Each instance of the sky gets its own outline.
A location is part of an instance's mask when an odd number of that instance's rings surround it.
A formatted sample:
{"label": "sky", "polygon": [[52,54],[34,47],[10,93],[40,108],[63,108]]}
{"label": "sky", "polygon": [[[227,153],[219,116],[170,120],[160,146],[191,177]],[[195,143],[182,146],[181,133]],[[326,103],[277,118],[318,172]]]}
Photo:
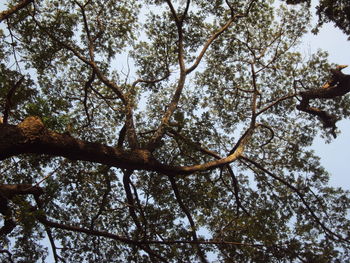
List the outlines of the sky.
{"label": "sky", "polygon": [[[341,187],[344,189],[350,190],[350,182],[349,169],[346,164],[350,161],[350,119],[338,121],[337,126],[341,133],[331,143],[326,144],[323,138],[315,138],[313,147],[318,156],[320,156],[322,165],[331,173],[330,184],[335,187]],[[341,65],[349,65],[349,67],[341,71],[350,75],[350,42],[347,38],[339,29],[330,24],[325,24],[317,35],[309,34],[304,39],[303,47],[307,52],[314,53],[319,49],[326,50],[329,54],[329,61]]]}
{"label": "sky", "polygon": [[[330,182],[330,186],[341,187],[344,189],[350,190],[350,180],[349,169],[346,164],[347,164],[348,160],[350,164],[350,120],[341,120],[337,125],[341,132],[338,137],[328,144],[321,138],[315,138],[313,148],[317,155],[321,157],[321,164],[331,173]],[[330,61],[337,64],[345,65],[349,65],[349,68],[342,71],[345,73],[350,74],[350,43],[342,32],[331,24],[327,24],[322,27],[317,35],[309,34],[305,37],[302,46],[305,52],[310,54],[314,53],[319,49],[328,51]],[[0,10],[3,10],[3,4],[0,0]],[[48,260],[53,260],[51,254]]]}
{"label": "sky", "polygon": [[[317,155],[321,157],[321,162],[327,170],[331,173],[330,184],[336,187],[341,187],[350,190],[350,177],[348,174],[348,170],[346,163],[350,158],[350,120],[342,120],[337,123],[337,127],[341,130],[341,134],[329,144],[326,144],[324,140],[320,138],[315,138],[313,148],[317,154]],[[349,65],[349,67],[343,70],[343,73],[350,74],[350,42],[344,34],[330,23],[324,25],[322,27],[317,35],[309,34],[305,36],[302,46],[302,51],[306,54],[310,54],[314,53],[319,49],[326,50],[329,54],[329,58],[331,62],[342,65]],[[4,10],[4,3],[0,0],[0,10]],[[315,6],[318,1],[312,0],[313,6]],[[314,24],[318,20],[314,17]]]}

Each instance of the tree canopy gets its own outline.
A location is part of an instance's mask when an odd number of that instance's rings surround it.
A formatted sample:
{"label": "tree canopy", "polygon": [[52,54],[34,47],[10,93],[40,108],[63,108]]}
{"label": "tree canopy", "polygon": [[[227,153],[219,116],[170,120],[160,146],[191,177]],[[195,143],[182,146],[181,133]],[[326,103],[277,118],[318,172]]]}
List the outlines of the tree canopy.
{"label": "tree canopy", "polygon": [[[341,72],[345,66],[328,63],[326,51],[304,56],[299,50],[301,38],[310,30],[310,1],[222,0],[209,1],[199,0],[31,0],[15,1],[9,0],[0,15],[0,111],[2,116],[0,124],[0,224],[0,259],[4,262],[44,262],[49,253],[58,262],[215,262],[346,262],[350,260],[349,192],[328,185],[329,175],[310,146],[315,136],[320,135],[330,142],[339,132],[335,122],[350,115],[350,76]],[[348,34],[349,13],[345,6],[342,12],[331,13],[325,6],[336,8],[330,1],[319,1],[320,23],[329,19]]]}

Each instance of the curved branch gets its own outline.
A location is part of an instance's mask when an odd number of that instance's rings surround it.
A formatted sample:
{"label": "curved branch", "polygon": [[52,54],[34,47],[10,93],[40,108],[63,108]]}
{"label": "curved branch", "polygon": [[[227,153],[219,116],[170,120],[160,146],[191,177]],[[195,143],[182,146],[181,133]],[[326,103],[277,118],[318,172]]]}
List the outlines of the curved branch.
{"label": "curved branch", "polygon": [[115,148],[99,143],[90,142],[77,139],[68,134],[63,134],[48,130],[38,117],[28,117],[23,122],[18,125],[0,124],[0,160],[25,153],[40,154],[45,154],[53,156],[61,156],[73,160],[89,161],[119,168],[135,170],[139,170],[154,171],[168,175],[188,175],[200,171],[212,170],[237,160],[241,155],[247,142],[251,136],[252,131],[248,132],[242,137],[234,148],[227,157],[205,163],[188,166],[172,166],[163,164],[156,160],[150,151],[146,149],[142,149],[124,150],[120,148]]}
{"label": "curved branch", "polygon": [[[201,146],[200,144],[193,142],[173,129],[169,129],[169,133],[171,133],[171,136],[177,137],[179,138],[186,143],[186,144],[191,146],[197,150],[205,154],[213,157],[216,159],[223,159],[220,155]],[[231,177],[232,181],[232,185],[234,189],[233,193],[235,197],[237,204],[237,209],[241,208],[247,215],[251,215],[249,213],[242,204],[239,195],[239,186],[238,181],[232,169],[229,164],[228,164],[224,166],[228,171]]]}
{"label": "curved branch", "polygon": [[336,123],[338,120],[337,116],[334,115],[315,107],[310,107],[309,102],[313,99],[332,99],[347,94],[350,90],[350,75],[347,75],[341,72],[341,70],[348,66],[341,65],[336,67],[336,69],[331,69],[331,77],[329,81],[322,87],[300,92],[301,100],[299,105],[297,105],[297,109],[318,117],[322,121],[325,128],[332,128],[332,132],[334,137],[336,137],[335,131],[336,127]]}
{"label": "curved branch", "polygon": [[99,216],[103,213],[108,202],[108,200],[107,198],[111,191],[111,184],[110,179],[108,175],[108,170],[111,168],[109,167],[105,167],[103,173],[104,171],[104,173],[106,188],[103,193],[102,199],[98,209],[98,212],[92,217],[90,225],[90,229],[94,229],[94,227],[95,223]]}

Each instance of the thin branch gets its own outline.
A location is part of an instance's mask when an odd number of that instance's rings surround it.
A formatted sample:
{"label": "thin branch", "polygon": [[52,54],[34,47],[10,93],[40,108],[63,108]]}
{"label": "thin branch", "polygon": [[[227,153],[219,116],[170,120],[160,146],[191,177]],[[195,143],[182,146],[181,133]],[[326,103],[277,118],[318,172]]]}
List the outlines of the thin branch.
{"label": "thin branch", "polygon": [[[179,138],[185,142],[186,144],[191,146],[201,152],[217,159],[222,159],[222,157],[218,154],[203,147],[198,143],[196,143],[190,140],[173,129],[169,129],[169,132],[175,136],[175,138]],[[239,186],[238,181],[232,169],[229,164],[228,164],[220,168],[225,167],[228,171],[231,177],[234,190],[233,192],[237,203],[237,209],[241,208],[247,215],[250,215],[248,211],[242,206],[239,195]]]}
{"label": "thin branch", "polygon": [[[146,235],[146,234],[136,214],[135,209],[134,199],[131,190],[130,185],[131,183],[130,178],[133,172],[133,170],[126,170],[122,172],[124,172],[123,179],[123,184],[127,199],[129,212],[140,234],[142,234],[142,240]],[[167,261],[153,251],[152,250],[148,245],[149,244],[141,245],[142,243],[139,246],[146,252],[147,252],[152,260],[152,261],[156,260],[153,258],[155,257],[162,260],[162,261],[167,262]]]}
{"label": "thin branch", "polygon": [[[75,232],[84,233],[88,235],[99,236],[108,238],[128,244],[139,246],[145,244],[173,245],[178,244],[195,244],[218,245],[232,245],[236,246],[259,247],[267,247],[266,245],[253,243],[245,243],[230,241],[211,239],[203,240],[205,239],[199,239],[198,241],[188,240],[134,240],[123,237],[118,235],[103,231],[91,230],[79,227],[54,222],[49,220],[43,216],[38,217],[38,219],[42,224],[52,227],[70,231]],[[166,263],[167,261],[165,258],[164,260]]]}
{"label": "thin branch", "polygon": [[9,90],[6,96],[6,100],[4,109],[3,114],[3,123],[8,123],[8,119],[12,105],[12,98],[16,90],[17,89],[19,88],[24,79],[24,76],[22,76]]}
{"label": "thin branch", "polygon": [[210,45],[225,31],[226,31],[235,20],[238,16],[234,16],[236,17],[231,17],[231,19],[223,26],[210,37],[204,45],[201,51],[195,60],[194,64],[186,70],[186,74],[188,74],[190,73],[197,68],[206,52]]}
{"label": "thin branch", "polygon": [[216,40],[223,32],[227,30],[236,19],[242,17],[247,16],[255,1],[256,0],[251,1],[244,15],[238,14],[234,15],[234,10],[230,3],[226,0],[225,0],[231,11],[231,17],[225,25],[223,26],[210,37],[204,45],[200,53],[191,67],[186,70],[186,74],[190,73],[197,68],[201,61],[207,50],[214,40]]}
{"label": "thin branch", "polygon": [[[88,229],[83,228],[54,222],[47,219],[46,216],[38,215],[37,220],[46,226],[57,228],[74,232],[84,233],[88,235],[100,236],[108,238],[128,244],[135,245],[146,251],[144,245],[158,244],[163,245],[186,244],[194,244],[201,245],[199,244],[214,245],[233,245],[238,246],[261,247],[267,247],[263,244],[245,243],[213,239],[206,240],[202,239],[192,240],[165,240],[161,238],[163,240],[134,240],[117,235],[107,232]],[[160,260],[167,262],[167,260],[157,255]],[[36,198],[39,208],[40,206],[40,199]]]}
{"label": "thin branch", "polygon": [[31,186],[27,189],[25,190],[29,190],[34,188],[39,187],[40,184],[55,174],[58,170],[62,168],[62,166],[68,161],[64,160],[59,166],[43,178],[32,186]]}
{"label": "thin branch", "polygon": [[183,22],[185,18],[186,17],[182,17],[180,20],[179,18],[176,11],[173,6],[171,0],[166,0],[167,3],[170,9],[171,13],[173,17],[174,18],[178,33],[178,60],[181,72],[180,75],[185,72],[184,52],[184,46],[183,39],[184,41],[183,30]]}
{"label": "thin branch", "polygon": [[[61,46],[70,51],[80,60],[92,68],[93,71],[97,76],[102,83],[103,83],[116,94],[125,106],[126,116],[126,127],[127,131],[126,132],[130,147],[133,149],[138,149],[139,147],[136,131],[134,126],[133,113],[133,105],[124,94],[120,86],[110,80],[102,73],[94,60],[93,47],[92,40],[89,33],[89,29],[87,24],[87,20],[85,18],[84,23],[85,29],[88,35],[89,42],[88,47],[90,56],[90,60],[85,57],[81,54],[74,48],[66,43],[56,38],[50,31],[40,25],[33,15],[33,19],[39,27],[43,29],[47,33],[50,38],[60,44]],[[81,10],[84,11],[84,9]]]}
{"label": "thin branch", "polygon": [[163,116],[161,123],[158,127],[156,131],[151,138],[148,143],[146,148],[150,151],[153,152],[159,145],[166,130],[166,126],[167,126],[172,115],[176,109],[181,96],[182,91],[184,87],[186,76],[186,75],[183,71],[180,75],[180,76],[176,90],[168,107],[166,111]]}
{"label": "thin branch", "polygon": [[258,89],[257,82],[257,76],[256,76],[254,64],[252,62],[251,67],[251,71],[253,83],[254,92],[252,96],[252,113],[251,122],[250,126],[253,127],[255,126],[256,119],[257,115],[256,116],[257,101],[257,97],[260,93]]}
{"label": "thin branch", "polygon": [[32,16],[33,19],[37,26],[41,29],[54,41],[61,45],[61,46],[74,54],[74,56],[93,69],[95,73],[102,83],[103,83],[114,92],[121,101],[126,105],[128,104],[127,100],[124,95],[120,87],[115,83],[109,80],[100,70],[95,62],[89,60],[85,57],[73,47],[54,36],[49,30],[44,27],[38,22],[34,16]]}
{"label": "thin branch", "polygon": [[[169,178],[173,192],[174,192],[176,200],[182,210],[185,214],[190,224],[191,228],[191,233],[193,241],[194,241],[198,242],[198,240],[196,232],[196,226],[192,217],[188,209],[182,200],[180,193],[175,180],[172,176],[167,177]],[[197,253],[202,263],[204,263],[208,262],[202,250],[198,244],[194,244],[195,247],[197,251]]]}
{"label": "thin branch", "polygon": [[350,241],[345,239],[341,236],[329,229],[320,219],[309,205],[305,199],[303,194],[295,187],[285,180],[266,169],[261,165],[253,160],[247,157],[241,155],[240,159],[248,162],[252,164],[262,171],[283,184],[289,188],[296,193],[311,215],[312,217],[315,221],[324,231],[330,238],[334,239],[336,236],[339,240],[350,244]]}
{"label": "thin branch", "polygon": [[92,120],[90,116],[89,111],[87,104],[87,103],[89,88],[91,88],[92,84],[95,79],[95,73],[96,72],[92,71],[91,75],[87,82],[85,83],[84,88],[84,98],[83,103],[85,111],[87,118],[88,121],[87,126],[89,126]]}
{"label": "thin branch", "polygon": [[288,99],[293,98],[297,96],[297,94],[289,94],[291,95],[286,95],[280,98],[279,98],[273,102],[266,106],[264,108],[257,112],[256,116],[258,116],[271,108],[281,102]]}
{"label": "thin branch", "polygon": [[187,0],[185,9],[182,15],[181,19],[181,23],[183,23],[183,22],[186,17],[188,13],[189,8],[191,0]]}
{"label": "thin branch", "polygon": [[16,5],[4,11],[1,11],[0,14],[0,22],[1,22],[17,12],[22,9],[29,5],[31,3],[35,1],[33,0],[25,0],[21,1]]}
{"label": "thin branch", "polygon": [[136,214],[135,209],[134,199],[131,191],[130,184],[130,178],[133,172],[132,170],[126,170],[125,172],[124,170],[123,180],[123,184],[125,192],[128,205],[129,212],[138,230],[142,233],[143,231],[143,229],[140,223]]}
{"label": "thin branch", "polygon": [[132,87],[136,87],[136,85],[140,83],[153,84],[160,82],[166,79],[170,76],[170,71],[169,73],[164,76],[164,77],[157,79],[152,80],[148,80],[142,79],[140,78],[136,80],[132,83]]}
{"label": "thin branch", "polygon": [[14,261],[12,259],[12,255],[9,251],[4,249],[0,249],[0,253],[7,254],[8,255],[8,259],[10,263],[14,263]]}
{"label": "thin branch", "polygon": [[108,200],[108,195],[110,194],[111,190],[111,184],[110,179],[108,175],[108,170],[111,168],[107,166],[103,171],[105,179],[106,188],[103,194],[101,202],[99,206],[98,212],[93,217],[91,220],[90,227],[90,229],[93,229],[94,227],[95,222],[98,218],[103,212],[105,209],[106,204],[107,206]]}
{"label": "thin branch", "polygon": [[93,40],[91,37],[90,29],[89,28],[85,11],[85,7],[88,3],[89,2],[85,3],[85,5],[84,6],[79,3],[78,1],[74,1],[79,7],[81,10],[82,16],[83,18],[84,28],[86,32],[88,45],[88,48],[91,61],[94,61],[94,51]]}
{"label": "thin branch", "polygon": [[266,125],[262,124],[258,124],[257,127],[261,127],[265,128],[269,130],[271,134],[270,138],[264,143],[258,147],[263,147],[270,143],[274,138],[275,135],[273,129],[270,127]]}
{"label": "thin branch", "polygon": [[16,44],[14,40],[14,36],[12,31],[11,28],[9,21],[7,19],[7,28],[9,32],[11,40],[12,51],[16,66],[18,71],[21,73],[21,69],[17,58],[16,51]]}
{"label": "thin branch", "polygon": [[57,251],[57,247],[56,247],[54,239],[52,235],[51,229],[47,226],[45,226],[45,229],[49,239],[53,254],[55,261],[57,263],[60,261],[65,263],[65,260],[61,257],[58,255]]}

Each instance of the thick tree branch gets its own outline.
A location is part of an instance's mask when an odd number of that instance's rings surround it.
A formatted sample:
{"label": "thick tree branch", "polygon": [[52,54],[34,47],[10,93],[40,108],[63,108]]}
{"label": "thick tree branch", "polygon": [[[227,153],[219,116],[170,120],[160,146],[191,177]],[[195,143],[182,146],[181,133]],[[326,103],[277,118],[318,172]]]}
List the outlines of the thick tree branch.
{"label": "thick tree branch", "polygon": [[318,117],[323,123],[325,128],[333,128],[333,135],[335,138],[335,132],[336,127],[335,123],[337,122],[338,118],[334,115],[322,110],[318,108],[312,107],[309,104],[310,100],[315,99],[332,99],[347,94],[350,90],[350,75],[346,75],[340,71],[347,66],[340,65],[335,68],[331,70],[331,78],[323,87],[319,88],[312,89],[305,91],[299,93],[302,99],[299,105],[297,105],[297,109]]}
{"label": "thick tree branch", "polygon": [[35,117],[28,117],[21,123],[17,125],[0,124],[0,160],[2,160],[20,154],[27,153],[46,154],[54,156],[62,156],[72,160],[78,160],[95,162],[121,168],[132,168],[149,170],[153,166],[157,166],[158,163],[147,150],[124,151],[122,149],[110,147],[99,143],[93,143],[80,140],[66,134],[62,134],[47,130],[39,118]]}
{"label": "thick tree branch", "polygon": [[125,150],[108,146],[103,144],[80,140],[66,134],[62,134],[52,131],[46,129],[41,121],[38,117],[28,117],[23,122],[18,125],[0,124],[0,160],[26,153],[39,154],[45,154],[53,156],[61,156],[73,160],[88,161],[125,169],[138,170],[154,171],[168,175],[188,175],[200,171],[212,170],[237,160],[243,152],[245,145],[250,137],[251,133],[248,133],[240,139],[233,151],[231,151],[230,155],[224,158],[206,163],[189,166],[172,166],[163,164],[156,160],[149,150],[143,149]]}

